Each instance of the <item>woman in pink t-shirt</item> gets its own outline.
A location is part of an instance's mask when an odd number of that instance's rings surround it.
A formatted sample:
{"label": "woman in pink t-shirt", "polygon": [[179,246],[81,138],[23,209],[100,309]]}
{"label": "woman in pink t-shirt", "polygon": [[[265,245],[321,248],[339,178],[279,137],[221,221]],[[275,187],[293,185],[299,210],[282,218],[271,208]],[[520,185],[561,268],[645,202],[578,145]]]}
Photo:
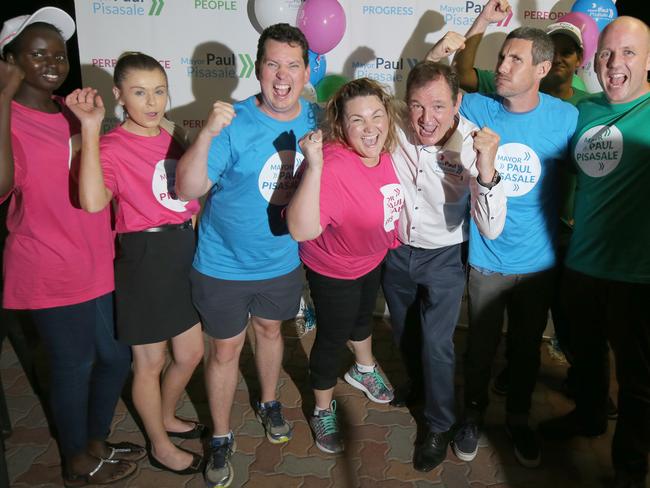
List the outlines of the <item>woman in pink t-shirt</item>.
{"label": "woman in pink t-shirt", "polygon": [[60,97],[52,96],[65,80],[69,70],[65,41],[73,35],[75,27],[72,17],[57,8],[45,7],[34,13],[6,20],[0,33],[0,48],[4,61],[0,61],[0,201],[10,198],[7,222],[9,232],[4,251],[3,308],[28,310],[47,352],[50,376],[49,399],[63,463],[63,478],[66,486],[84,486],[90,483],[112,483],[128,476],[136,470],[134,461],[146,456],[143,447],[129,443],[110,444],[106,442],[118,399],[130,370],[130,351],[115,339],[113,316],[113,265],[114,245],[109,210],[91,215],[79,208],[75,181],[79,160],[79,125]]}
{"label": "woman in pink t-shirt", "polygon": [[[175,414],[177,404],[195,368],[203,356],[203,340],[200,322],[191,300],[189,274],[195,247],[193,217],[199,210],[199,202],[178,200],[175,191],[175,168],[184,149],[162,125],[168,99],[168,81],[165,71],[155,59],[145,54],[130,51],[119,58],[114,70],[114,96],[124,110],[125,121],[99,140],[104,113],[103,101],[94,88],[73,91],[65,101],[82,122],[82,152],[79,179],[80,203],[89,212],[103,212],[114,198],[116,205],[116,229],[118,234],[119,252],[115,265],[116,281],[116,312],[118,339],[132,346],[134,373],[132,393],[134,403],[141,417],[151,444],[149,459],[153,466],[182,475],[202,472],[202,456],[177,446],[170,440],[170,436],[187,439],[201,437],[205,427],[196,421],[180,419]],[[168,339],[174,354],[160,381],[167,359]]]}
{"label": "woman in pink t-shirt", "polygon": [[307,277],[315,307],[317,323],[315,342],[310,355],[310,375],[316,406],[310,422],[318,448],[330,454],[343,451],[336,418],[336,408],[332,392],[337,381],[336,366],[347,341],[353,346],[356,362],[345,375],[345,380],[376,403],[389,403],[393,397],[392,387],[378,369],[372,353],[372,317],[380,281],[381,266],[388,250],[397,246],[396,225],[403,202],[402,190],[394,170],[390,153],[396,143],[395,118],[389,95],[374,81],[364,78],[346,83],[327,104],[325,137],[326,143],[323,148],[321,131],[310,133],[299,142],[307,163],[300,185],[287,210],[287,220],[291,234],[300,244],[300,256],[307,269]]}

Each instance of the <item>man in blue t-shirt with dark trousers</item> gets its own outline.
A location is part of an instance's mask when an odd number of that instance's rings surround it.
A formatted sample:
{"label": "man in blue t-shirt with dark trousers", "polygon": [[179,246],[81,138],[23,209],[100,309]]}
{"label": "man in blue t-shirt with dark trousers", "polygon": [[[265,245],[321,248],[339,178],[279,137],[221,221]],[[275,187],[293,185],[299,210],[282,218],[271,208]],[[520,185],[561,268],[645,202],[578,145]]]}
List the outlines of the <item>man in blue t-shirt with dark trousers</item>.
{"label": "man in blue t-shirt with dark trousers", "polygon": [[284,345],[280,329],[282,320],[293,318],[298,311],[303,284],[297,245],[288,232],[282,213],[298,184],[297,171],[303,159],[297,141],[316,125],[316,107],[300,98],[301,91],[309,79],[308,44],[300,30],[287,24],[277,24],[266,28],[259,39],[256,63],[256,75],[260,83],[260,93],[234,105],[219,101],[214,104],[206,124],[179,163],[177,169],[177,193],[186,200],[208,194],[200,224],[198,244],[191,275],[193,300],[210,340],[210,352],[206,368],[207,391],[214,429],[205,470],[206,481],[209,488],[229,486],[234,476],[230,460],[234,445],[234,437],[230,425],[230,414],[238,381],[240,355],[245,339],[249,316],[256,340],[256,361],[261,389],[256,409],[269,441],[276,444],[288,442],[292,436],[292,426],[284,419],[276,390],[282,363]]}
{"label": "man in blue t-shirt with dark trousers", "polygon": [[[504,311],[508,313],[510,375],[506,403],[506,429],[513,443],[516,458],[524,467],[537,467],[541,461],[539,442],[528,423],[531,398],[540,365],[540,347],[554,285],[555,251],[555,229],[558,219],[555,187],[558,167],[567,156],[569,143],[576,126],[578,113],[574,106],[539,91],[540,81],[550,72],[554,55],[554,44],[550,37],[540,29],[521,27],[509,33],[500,51],[496,67],[496,95],[468,94],[462,99],[461,114],[479,126],[487,126],[502,136],[495,164],[504,184],[508,200],[508,210],[505,227],[497,240],[484,239],[474,224],[470,224],[469,320],[470,324],[465,362],[465,419],[453,440],[452,447],[460,459],[470,459],[477,451],[479,427],[488,404],[488,391],[493,361],[502,334]],[[510,8],[506,0],[492,0],[484,7],[507,14]],[[467,34],[467,40],[480,31],[480,16]]]}

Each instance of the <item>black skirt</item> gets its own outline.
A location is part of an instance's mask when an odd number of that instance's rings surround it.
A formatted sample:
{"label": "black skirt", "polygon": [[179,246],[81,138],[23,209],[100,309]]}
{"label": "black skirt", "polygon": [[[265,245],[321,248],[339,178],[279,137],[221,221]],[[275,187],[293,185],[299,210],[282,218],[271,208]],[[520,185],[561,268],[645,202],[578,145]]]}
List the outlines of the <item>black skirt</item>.
{"label": "black skirt", "polygon": [[195,249],[195,234],[193,228],[171,230],[160,232],[139,232],[119,234],[118,256],[115,263],[116,299],[116,319],[118,340],[129,345],[137,345],[161,342],[180,334],[199,322],[198,314],[192,304],[189,276]]}

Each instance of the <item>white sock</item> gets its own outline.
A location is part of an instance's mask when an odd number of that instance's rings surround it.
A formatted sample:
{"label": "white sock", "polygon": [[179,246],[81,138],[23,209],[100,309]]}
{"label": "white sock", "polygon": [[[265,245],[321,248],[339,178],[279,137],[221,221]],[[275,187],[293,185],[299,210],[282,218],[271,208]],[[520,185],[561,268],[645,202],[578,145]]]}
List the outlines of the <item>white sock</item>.
{"label": "white sock", "polygon": [[214,438],[219,439],[229,438],[227,439],[232,440],[234,437],[234,435],[232,431],[231,431],[226,435],[220,435],[222,436],[215,435],[211,436]]}
{"label": "white sock", "polygon": [[369,366],[363,365],[357,362],[356,361],[356,366],[358,370],[362,373],[370,373],[374,371],[375,369],[375,364]]}
{"label": "white sock", "polygon": [[315,406],[314,412],[314,416],[318,416],[321,411],[327,410],[329,409],[323,409],[317,406]]}

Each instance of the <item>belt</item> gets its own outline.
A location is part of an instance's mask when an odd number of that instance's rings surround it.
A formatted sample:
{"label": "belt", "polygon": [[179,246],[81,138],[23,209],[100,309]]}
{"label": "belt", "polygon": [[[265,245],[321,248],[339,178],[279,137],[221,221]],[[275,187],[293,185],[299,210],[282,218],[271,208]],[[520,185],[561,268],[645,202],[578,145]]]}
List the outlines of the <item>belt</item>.
{"label": "belt", "polygon": [[152,233],[157,232],[163,232],[175,230],[181,230],[192,229],[192,220],[187,221],[179,224],[168,224],[156,227],[141,230],[140,232],[148,232]]}

